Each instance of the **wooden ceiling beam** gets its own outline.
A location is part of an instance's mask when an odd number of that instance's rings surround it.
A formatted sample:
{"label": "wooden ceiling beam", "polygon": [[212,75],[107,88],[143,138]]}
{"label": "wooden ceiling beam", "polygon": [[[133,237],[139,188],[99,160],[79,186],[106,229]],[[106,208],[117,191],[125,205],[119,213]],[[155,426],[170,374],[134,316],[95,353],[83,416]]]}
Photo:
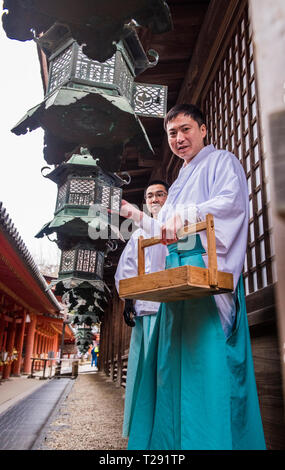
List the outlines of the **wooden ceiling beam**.
{"label": "wooden ceiling beam", "polygon": [[131,194],[135,193],[142,192],[142,195],[144,191],[144,187],[140,187],[138,188],[134,188],[124,189],[123,193],[126,194]]}
{"label": "wooden ceiling beam", "polygon": [[[128,173],[131,177],[141,176],[145,175],[149,175],[151,173],[151,169],[149,168],[141,168],[143,169],[139,169],[129,170]],[[119,175],[121,174],[119,173],[118,173]]]}
{"label": "wooden ceiling beam", "polygon": [[180,103],[185,101],[194,103],[198,102],[202,90],[210,70],[214,62],[216,52],[222,43],[223,39],[234,13],[240,4],[240,0],[211,0],[196,44],[189,67],[179,94],[178,101]]}

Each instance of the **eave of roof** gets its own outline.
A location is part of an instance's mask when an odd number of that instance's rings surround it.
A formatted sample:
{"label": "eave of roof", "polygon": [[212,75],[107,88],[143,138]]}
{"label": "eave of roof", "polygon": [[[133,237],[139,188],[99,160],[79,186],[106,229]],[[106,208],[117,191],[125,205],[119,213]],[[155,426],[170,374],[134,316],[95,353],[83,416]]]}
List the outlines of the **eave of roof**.
{"label": "eave of roof", "polygon": [[48,285],[19,234],[10,217],[3,205],[0,201],[0,259],[2,271],[2,278],[1,282],[2,286],[13,293],[14,297],[16,296],[25,305],[36,311],[40,310],[50,314],[59,314],[61,307],[53,293],[48,289]]}

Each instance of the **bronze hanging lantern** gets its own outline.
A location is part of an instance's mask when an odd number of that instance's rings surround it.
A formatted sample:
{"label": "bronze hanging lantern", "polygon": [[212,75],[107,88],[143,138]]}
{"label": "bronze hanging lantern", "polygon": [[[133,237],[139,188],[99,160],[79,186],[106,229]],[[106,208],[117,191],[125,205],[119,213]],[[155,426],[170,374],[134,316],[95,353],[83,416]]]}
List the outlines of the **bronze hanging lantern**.
{"label": "bronze hanging lantern", "polygon": [[94,249],[94,246],[81,243],[72,250],[62,250],[59,272],[59,278],[70,277],[82,279],[92,279],[103,280],[104,262],[104,252]]}
{"label": "bronze hanging lantern", "polygon": [[[98,166],[98,159],[94,159],[87,149],[81,148],[81,154],[73,154],[71,158],[57,167],[45,176],[58,184],[58,192],[55,211],[53,220],[45,225],[38,233],[36,237],[41,238],[45,235],[49,235],[55,232],[58,236],[56,242],[60,249],[70,249],[77,243],[79,239],[88,239],[91,233],[90,229],[104,231],[104,238],[96,238],[96,247],[104,249],[109,238],[118,238],[123,239],[117,226],[113,225],[110,213],[111,210],[119,213],[120,209],[122,194],[122,185],[129,184],[130,180],[129,174],[125,173],[127,179],[123,179],[116,174],[105,172]],[[96,207],[100,209],[98,213]]]}
{"label": "bronze hanging lantern", "polygon": [[[105,149],[102,153],[102,167],[109,165],[110,172],[119,170],[120,159],[117,155],[122,153],[124,145],[134,141],[137,149],[146,155],[153,154],[153,150],[143,126],[137,115],[163,118],[166,112],[167,96],[167,86],[135,83],[135,76],[147,68],[155,65],[159,58],[153,50],[155,61],[149,61],[141,45],[135,30],[131,27],[129,34],[125,40],[118,43],[115,54],[107,61],[102,63],[90,59],[82,53],[82,49],[72,38],[63,36],[65,38],[63,42],[61,36],[53,41],[53,37],[60,26],[56,25],[41,38],[38,43],[46,45],[50,41],[52,54],[49,59],[49,76],[47,93],[44,101],[30,110],[12,130],[18,136],[41,126],[49,135],[49,141],[54,137],[59,145],[63,147],[63,142],[74,146],[83,143],[93,150]],[[44,150],[44,157],[49,164],[56,164],[64,160],[64,153],[60,157],[46,146]]]}
{"label": "bronze hanging lantern", "polygon": [[156,65],[159,58],[157,53],[152,49],[147,52],[152,58],[151,62],[144,51],[134,28],[130,27],[128,35],[118,43],[114,55],[108,60],[102,63],[87,57],[83,52],[83,48],[79,46],[77,42],[67,34],[62,36],[58,34],[58,25],[54,25],[45,35],[38,39],[39,46],[49,55],[49,74],[48,87],[46,96],[61,86],[78,85],[96,87],[112,94],[126,97],[137,115],[156,117],[164,117],[166,110],[167,87],[158,84],[154,85],[134,82],[135,77],[147,69]]}

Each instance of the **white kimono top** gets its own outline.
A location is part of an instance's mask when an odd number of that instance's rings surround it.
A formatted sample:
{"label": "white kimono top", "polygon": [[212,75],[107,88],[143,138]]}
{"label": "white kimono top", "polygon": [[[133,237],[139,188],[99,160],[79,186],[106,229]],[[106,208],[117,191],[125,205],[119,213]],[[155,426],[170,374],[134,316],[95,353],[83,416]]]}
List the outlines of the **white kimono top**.
{"label": "white kimono top", "polygon": [[[138,239],[141,235],[145,238],[151,237],[141,229],[137,229],[132,235],[121,255],[115,275],[115,282],[118,293],[119,293],[119,280],[128,278],[138,276]],[[168,253],[167,247],[160,245],[156,249],[158,256],[158,261],[151,264],[151,254],[155,247],[156,246],[145,248],[145,272],[148,273],[164,270],[165,268],[165,258]],[[138,316],[153,314],[157,313],[160,305],[160,302],[155,302],[140,300],[134,300],[134,305],[135,311]],[[152,222],[155,219],[151,219]]]}
{"label": "white kimono top", "polygon": [[[182,167],[176,180],[169,189],[167,201],[159,212],[156,222],[145,215],[140,224],[146,232],[150,233],[150,227],[154,222],[161,226],[175,213],[179,213],[183,220],[192,223],[196,221],[196,212],[204,220],[207,213],[214,215],[218,270],[233,273],[235,289],[243,267],[247,245],[249,210],[249,200],[247,182],[243,168],[238,159],[230,152],[223,150],[216,150],[212,144],[203,148],[188,165]],[[235,319],[235,295],[230,293],[214,296],[221,320],[226,337],[230,333]],[[151,262],[153,266],[162,264],[161,253],[153,249]],[[199,232],[203,246],[207,252],[206,231]],[[208,266],[207,255],[204,262]]]}

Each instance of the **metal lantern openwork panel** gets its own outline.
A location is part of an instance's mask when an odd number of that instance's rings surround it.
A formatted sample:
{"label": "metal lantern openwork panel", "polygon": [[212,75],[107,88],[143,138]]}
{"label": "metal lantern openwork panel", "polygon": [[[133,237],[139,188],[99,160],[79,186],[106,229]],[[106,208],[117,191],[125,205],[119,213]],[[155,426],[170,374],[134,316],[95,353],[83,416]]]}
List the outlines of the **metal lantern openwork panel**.
{"label": "metal lantern openwork panel", "polygon": [[86,207],[94,204],[98,204],[108,209],[112,209],[118,211],[120,210],[121,199],[122,195],[122,189],[114,186],[110,186],[99,178],[87,177],[69,176],[67,180],[63,184],[58,187],[58,193],[55,213],[68,206]]}
{"label": "metal lantern openwork panel", "polygon": [[56,51],[50,58],[50,68],[47,95],[51,94],[58,88],[66,84],[74,86],[78,85],[96,87],[105,91],[105,93],[126,97],[136,114],[143,116],[164,117],[166,112],[167,100],[167,87],[160,85],[152,85],[134,82],[136,72],[134,59],[122,43],[118,43],[116,53],[109,59],[102,63],[88,58],[87,56],[83,54],[82,49],[75,41],[69,40],[66,44]]}
{"label": "metal lantern openwork panel", "polygon": [[166,111],[167,105],[167,93],[165,89],[167,87],[163,87],[160,85],[150,85],[142,83],[134,83],[133,90],[132,102],[132,106],[136,114],[141,116],[152,117],[164,117]]}
{"label": "metal lantern openwork panel", "polygon": [[104,263],[104,252],[95,249],[80,247],[70,250],[63,250],[61,256],[60,266],[59,271],[59,277],[62,278],[71,276],[79,278],[90,279],[96,279],[101,280],[103,279]]}

